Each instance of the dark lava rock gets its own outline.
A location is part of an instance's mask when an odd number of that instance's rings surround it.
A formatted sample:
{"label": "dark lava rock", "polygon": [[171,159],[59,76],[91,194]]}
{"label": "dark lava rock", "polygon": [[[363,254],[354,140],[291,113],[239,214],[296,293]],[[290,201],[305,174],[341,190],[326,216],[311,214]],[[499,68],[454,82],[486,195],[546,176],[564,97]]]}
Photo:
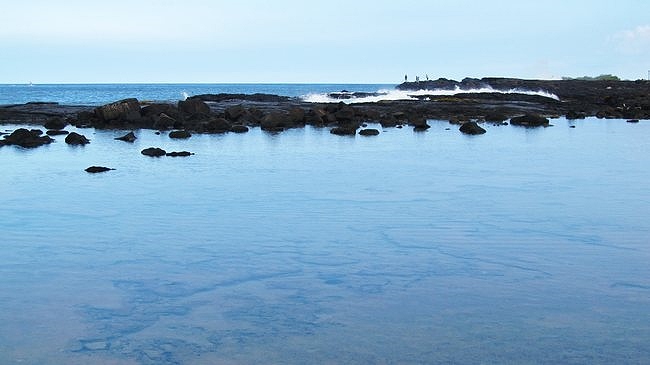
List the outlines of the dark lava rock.
{"label": "dark lava rock", "polygon": [[335,127],[330,130],[330,133],[337,135],[355,135],[356,133],[356,127],[350,126],[338,126],[340,127]]}
{"label": "dark lava rock", "polygon": [[414,117],[409,123],[409,125],[414,127],[414,131],[421,132],[421,131],[425,131],[430,128],[430,124],[429,126],[425,118],[421,117]]}
{"label": "dark lava rock", "polygon": [[159,157],[164,156],[166,155],[166,151],[160,148],[152,147],[145,149],[141,151],[141,154],[152,157]]}
{"label": "dark lava rock", "polygon": [[304,124],[305,114],[305,113],[304,109],[298,107],[294,107],[289,110],[289,116],[288,114],[289,121],[291,124],[291,126],[295,126]]}
{"label": "dark lava rock", "polygon": [[249,129],[247,126],[241,125],[232,125],[230,129],[231,132],[238,133],[245,133],[249,131]]}
{"label": "dark lava rock", "polygon": [[162,130],[166,130],[172,128],[176,124],[176,120],[165,113],[161,113],[158,115],[153,117],[154,123],[153,125],[154,129]]}
{"label": "dark lava rock", "polygon": [[60,130],[65,128],[67,124],[61,117],[53,117],[46,121],[43,126],[47,129],[50,130]]}
{"label": "dark lava rock", "polygon": [[225,109],[224,112],[226,120],[227,119],[234,122],[237,121],[248,112],[247,111],[242,105],[237,105]]}
{"label": "dark lava rock", "polygon": [[84,145],[90,143],[90,141],[84,136],[75,132],[72,132],[66,136],[65,141],[67,144],[72,145]]}
{"label": "dark lava rock", "polygon": [[263,117],[260,124],[262,130],[274,132],[279,132],[291,126],[291,121],[288,113],[278,112],[271,112]]}
{"label": "dark lava rock", "polygon": [[139,101],[134,98],[129,98],[101,106],[95,109],[96,116],[102,120],[107,121],[119,120],[134,121],[140,120],[141,116],[141,107]]}
{"label": "dark lava rock", "polygon": [[63,130],[50,130],[46,131],[46,134],[50,136],[65,135],[69,134],[70,132]]}
{"label": "dark lava rock", "polygon": [[639,120],[637,119],[631,119],[629,120],[625,121],[628,123],[639,123]]}
{"label": "dark lava rock", "polygon": [[129,132],[123,136],[115,138],[115,140],[125,141],[126,142],[133,143],[137,138],[133,132]]}
{"label": "dark lava rock", "polygon": [[206,133],[224,133],[228,132],[231,128],[231,124],[227,120],[223,118],[214,118],[207,121],[202,124],[203,130]]}
{"label": "dark lava rock", "polygon": [[379,130],[371,128],[366,128],[368,129],[363,129],[359,131],[359,135],[366,136],[375,136],[380,134]]}
{"label": "dark lava rock", "polygon": [[502,122],[507,121],[508,117],[505,113],[497,111],[491,111],[493,112],[489,112],[484,116],[484,120],[490,122]]}
{"label": "dark lava rock", "polygon": [[524,114],[526,115],[510,118],[510,124],[512,125],[530,127],[538,127],[542,126],[546,127],[549,126],[549,120],[546,118],[537,114]]}
{"label": "dark lava rock", "polygon": [[375,92],[350,92],[346,90],[343,90],[339,92],[334,92],[328,93],[328,97],[335,99],[342,99],[344,100],[349,99],[360,98],[371,97],[382,96],[387,95],[387,93]]}
{"label": "dark lava rock", "polygon": [[172,152],[166,153],[166,156],[173,157],[186,157],[195,154],[187,151],[182,151],[178,152],[174,151]]}
{"label": "dark lava rock", "polygon": [[408,117],[406,113],[401,111],[397,111],[397,112],[392,113],[392,117],[397,120],[406,120]]}
{"label": "dark lava rock", "polygon": [[7,145],[15,145],[26,148],[33,148],[44,145],[44,144],[48,144],[54,141],[51,137],[47,136],[41,136],[42,132],[38,130],[28,130],[24,128],[19,128],[11,133],[11,134],[4,137],[4,139],[0,141],[0,146]]}
{"label": "dark lava rock", "polygon": [[348,122],[354,120],[356,113],[355,109],[352,107],[347,105],[343,105],[339,110],[334,113],[337,122]]}
{"label": "dark lava rock", "polygon": [[467,123],[463,123],[459,129],[462,133],[473,135],[477,135],[486,133],[486,130],[481,127],[475,122],[465,122]]}
{"label": "dark lava rock", "polygon": [[178,110],[174,105],[165,103],[152,103],[142,107],[141,112],[142,116],[149,117],[153,117],[158,116],[163,113],[168,115],[173,116],[178,114]]}
{"label": "dark lava rock", "polygon": [[205,101],[217,102],[221,102],[231,100],[237,100],[259,102],[266,102],[270,103],[285,102],[289,101],[291,98],[286,96],[282,96],[271,94],[258,93],[252,94],[236,94],[223,93],[219,94],[204,94],[193,96],[187,100],[193,99],[197,99]]}
{"label": "dark lava rock", "polygon": [[100,166],[92,166],[85,169],[85,171],[89,173],[99,173],[113,170],[115,169],[111,168]]}
{"label": "dark lava rock", "polygon": [[567,120],[584,119],[585,119],[587,115],[585,114],[587,113],[572,111],[568,111],[565,116]]}
{"label": "dark lava rock", "polygon": [[191,98],[186,100],[178,102],[178,109],[183,113],[192,115],[195,114],[209,114],[210,110],[209,106],[203,101],[195,98]]}
{"label": "dark lava rock", "polygon": [[177,131],[173,131],[169,133],[169,137],[173,139],[186,139],[191,137],[192,136],[190,132],[184,130],[181,130]]}

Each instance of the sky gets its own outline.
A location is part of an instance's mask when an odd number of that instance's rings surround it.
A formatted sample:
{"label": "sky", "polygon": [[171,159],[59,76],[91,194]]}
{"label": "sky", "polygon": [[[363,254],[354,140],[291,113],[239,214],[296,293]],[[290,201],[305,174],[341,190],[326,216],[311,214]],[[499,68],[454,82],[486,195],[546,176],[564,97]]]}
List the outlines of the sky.
{"label": "sky", "polygon": [[401,83],[406,73],[412,81],[415,76],[437,78],[487,77],[554,78],[613,74],[631,80],[647,78],[650,67],[650,0],[591,1],[569,0],[525,1],[359,0],[298,1],[286,0],[260,1],[248,0],[116,0],[104,1],[0,0],[0,83],[305,83]]}

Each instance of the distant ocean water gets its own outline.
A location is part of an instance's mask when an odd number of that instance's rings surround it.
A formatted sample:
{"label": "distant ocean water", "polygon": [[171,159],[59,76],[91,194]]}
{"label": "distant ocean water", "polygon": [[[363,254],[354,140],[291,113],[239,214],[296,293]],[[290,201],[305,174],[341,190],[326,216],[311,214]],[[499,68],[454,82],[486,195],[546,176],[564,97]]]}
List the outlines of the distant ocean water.
{"label": "distant ocean water", "polygon": [[309,102],[338,102],[342,100],[331,98],[328,93],[345,91],[371,93],[361,98],[351,98],[342,101],[347,103],[362,102],[374,102],[382,100],[394,100],[413,99],[415,95],[450,95],[459,92],[492,92],[533,94],[556,99],[558,97],[543,90],[496,90],[488,88],[465,90],[446,90],[442,89],[413,91],[395,90],[395,84],[45,84],[41,85],[19,84],[9,85],[0,85],[0,105],[21,104],[29,102],[56,102],[67,105],[101,105],[127,98],[136,98],[142,101],[175,102],[193,95],[227,93],[239,93],[243,94],[264,93],[300,98]]}
{"label": "distant ocean water", "polygon": [[395,84],[41,84],[2,84],[0,88],[0,105],[17,104],[36,101],[49,102],[55,102],[68,105],[100,105],[127,98],[136,98],[142,101],[157,101],[174,102],[192,95],[226,93],[264,93],[295,97],[305,97],[316,94],[323,94],[345,90],[350,91],[365,91],[390,90],[394,89]]}

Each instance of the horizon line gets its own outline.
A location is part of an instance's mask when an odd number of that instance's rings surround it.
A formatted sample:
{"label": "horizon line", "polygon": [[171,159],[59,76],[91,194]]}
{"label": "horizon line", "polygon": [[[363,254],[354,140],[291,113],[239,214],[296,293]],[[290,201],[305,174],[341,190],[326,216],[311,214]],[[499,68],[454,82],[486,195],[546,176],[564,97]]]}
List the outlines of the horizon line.
{"label": "horizon line", "polygon": [[31,82],[0,82],[0,85],[13,85],[17,86],[42,85],[115,85],[120,84],[143,85],[157,84],[162,85],[187,84],[196,85],[215,85],[213,84],[232,85],[267,85],[290,84],[302,85],[311,84],[320,84],[325,85],[329,84],[336,85],[353,85],[357,84],[370,85],[397,85],[401,83],[397,82],[334,82],[330,81],[326,82],[274,82],[195,82],[163,82],[159,81],[155,82],[143,82],[139,81],[135,82],[56,82]]}

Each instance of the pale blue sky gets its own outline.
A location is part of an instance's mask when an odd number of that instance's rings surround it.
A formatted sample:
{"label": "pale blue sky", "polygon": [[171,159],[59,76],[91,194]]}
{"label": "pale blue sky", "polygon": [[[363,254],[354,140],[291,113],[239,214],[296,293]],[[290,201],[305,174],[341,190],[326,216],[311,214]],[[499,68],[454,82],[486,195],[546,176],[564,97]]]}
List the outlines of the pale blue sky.
{"label": "pale blue sky", "polygon": [[295,82],[400,83],[405,74],[460,79],[464,77],[503,76],[529,78],[553,78],[611,73],[627,79],[646,78],[650,67],[650,1],[637,0],[597,1],[463,1],[383,0],[361,1],[348,0],[310,1],[275,0],[271,1],[144,0],[78,1],[27,0],[19,1],[0,0],[0,83],[185,82]]}

